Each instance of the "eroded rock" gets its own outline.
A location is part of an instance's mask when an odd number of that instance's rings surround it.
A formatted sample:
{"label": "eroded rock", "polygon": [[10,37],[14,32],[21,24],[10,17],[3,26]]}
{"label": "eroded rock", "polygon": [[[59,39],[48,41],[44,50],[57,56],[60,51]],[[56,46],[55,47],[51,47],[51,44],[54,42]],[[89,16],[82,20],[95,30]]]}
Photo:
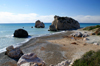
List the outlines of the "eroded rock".
{"label": "eroded rock", "polygon": [[38,19],[35,23],[35,27],[38,28],[44,28],[45,27],[44,23],[39,20]]}
{"label": "eroded rock", "polygon": [[[80,28],[80,24],[78,23],[79,22],[69,17],[64,17],[54,16],[54,22],[53,20],[52,25],[54,25],[57,30],[67,30],[76,29]],[[50,25],[49,31],[52,27]],[[51,29],[51,31],[52,31],[52,30]]]}
{"label": "eroded rock", "polygon": [[19,66],[20,66],[25,63],[33,63],[34,64],[35,63],[39,65],[40,66],[45,66],[45,63],[33,53],[27,53],[29,54],[24,54],[19,60],[17,64]]}
{"label": "eroded rock", "polygon": [[23,54],[23,53],[19,47],[14,48],[13,46],[10,46],[5,49],[7,50],[6,53],[7,55],[12,58],[19,59]]}

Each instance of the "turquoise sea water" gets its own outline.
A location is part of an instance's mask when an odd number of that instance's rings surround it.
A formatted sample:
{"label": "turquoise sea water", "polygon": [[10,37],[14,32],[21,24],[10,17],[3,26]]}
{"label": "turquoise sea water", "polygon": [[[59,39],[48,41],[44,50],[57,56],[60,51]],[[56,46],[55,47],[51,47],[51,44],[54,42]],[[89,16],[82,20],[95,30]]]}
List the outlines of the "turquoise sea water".
{"label": "turquoise sea water", "polygon": [[[40,36],[48,34],[56,33],[57,32],[48,31],[49,27],[51,24],[52,23],[45,23],[45,28],[35,28],[34,26],[36,25],[33,23],[16,23],[12,24],[11,23],[7,24],[0,24],[0,51],[1,53],[4,49],[5,50],[6,47],[11,45],[15,45],[13,46],[18,45],[23,42],[28,41],[28,39],[32,38],[33,37]],[[28,38],[17,38],[13,37],[13,34],[16,29],[19,29],[20,28],[24,29],[29,32],[27,33],[32,36]],[[100,25],[100,23],[80,23],[81,28],[84,27],[96,25]],[[32,28],[31,29],[32,26],[34,27]]]}

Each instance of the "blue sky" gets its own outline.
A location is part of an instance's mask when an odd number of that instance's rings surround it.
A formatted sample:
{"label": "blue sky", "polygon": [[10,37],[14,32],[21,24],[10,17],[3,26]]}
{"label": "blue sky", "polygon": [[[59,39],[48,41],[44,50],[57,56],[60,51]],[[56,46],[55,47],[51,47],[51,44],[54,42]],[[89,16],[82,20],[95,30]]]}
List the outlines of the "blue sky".
{"label": "blue sky", "polygon": [[90,22],[94,23],[98,22],[96,23],[100,22],[100,0],[0,0],[0,23],[24,23],[28,22],[26,23],[34,22],[39,19],[40,20],[44,22],[52,22],[53,20],[54,15],[62,16],[66,16],[71,17],[75,19],[80,22],[86,22],[84,23]]}

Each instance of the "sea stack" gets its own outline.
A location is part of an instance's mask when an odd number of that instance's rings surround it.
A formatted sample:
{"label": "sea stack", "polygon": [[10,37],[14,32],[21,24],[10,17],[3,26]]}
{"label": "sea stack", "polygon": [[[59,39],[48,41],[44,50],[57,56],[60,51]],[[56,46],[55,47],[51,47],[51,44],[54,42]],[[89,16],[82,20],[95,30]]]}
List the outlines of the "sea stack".
{"label": "sea stack", "polygon": [[14,36],[14,37],[23,38],[27,38],[28,36],[28,32],[26,30],[22,29],[17,29],[16,31],[15,29]]}
{"label": "sea stack", "polygon": [[45,27],[44,23],[39,20],[38,19],[35,23],[35,27],[38,28],[44,28]]}
{"label": "sea stack", "polygon": [[[50,24],[49,30],[51,31],[60,30],[69,30],[76,29],[80,28],[80,24],[78,23],[79,22],[73,19],[74,18],[66,17],[54,16],[54,21],[52,23],[53,27],[52,28]],[[53,29],[54,26],[54,30]]]}

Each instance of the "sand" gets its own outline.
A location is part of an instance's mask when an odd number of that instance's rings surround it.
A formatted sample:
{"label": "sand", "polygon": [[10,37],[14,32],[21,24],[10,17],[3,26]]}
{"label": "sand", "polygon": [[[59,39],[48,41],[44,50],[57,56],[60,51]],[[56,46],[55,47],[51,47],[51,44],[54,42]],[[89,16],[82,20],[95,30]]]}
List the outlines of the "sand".
{"label": "sand", "polygon": [[[92,50],[96,51],[100,49],[100,46],[98,45],[96,45],[90,44],[94,41],[91,39],[96,38],[100,36],[92,36],[94,37],[90,36],[86,38],[89,38],[89,40],[85,41],[84,42],[83,38],[78,38],[72,39],[72,37],[69,37],[70,34],[74,32],[80,31],[81,32],[85,32],[80,30],[76,30],[74,31],[68,31],[52,35],[39,37],[34,38],[29,41],[30,42],[25,43],[21,46],[20,47],[23,52],[23,53],[27,54],[25,53],[29,53],[33,52],[34,53],[40,58],[44,61],[45,61],[46,65],[49,66],[51,64],[55,65],[61,62],[61,61],[68,60],[74,60],[79,58],[82,57],[83,54],[88,51]],[[7,56],[3,53],[0,54],[0,55],[0,66],[4,66],[2,65],[1,64],[5,64],[4,63],[6,64],[8,62],[7,59],[10,59],[8,60],[16,63],[18,61],[13,59],[12,59]],[[95,39],[99,41],[100,39],[99,37],[98,39]],[[92,33],[90,32],[86,31],[88,32],[86,33]]]}

